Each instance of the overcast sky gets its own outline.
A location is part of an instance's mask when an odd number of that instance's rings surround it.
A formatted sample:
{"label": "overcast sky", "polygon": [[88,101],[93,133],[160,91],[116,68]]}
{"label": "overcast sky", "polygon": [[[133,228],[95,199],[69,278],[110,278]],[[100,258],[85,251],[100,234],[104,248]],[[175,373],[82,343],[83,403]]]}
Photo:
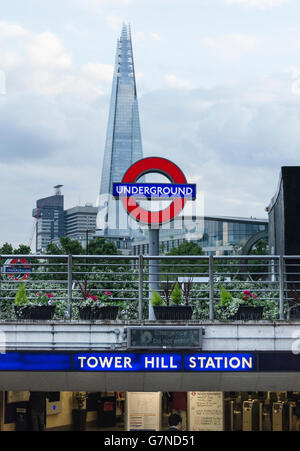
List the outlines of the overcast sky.
{"label": "overcast sky", "polygon": [[300,0],[11,0],[1,4],[0,37],[0,203],[1,226],[0,245],[7,241],[15,245],[30,243],[34,221],[31,215],[37,199],[51,195],[55,184],[64,184],[65,207],[95,203],[99,188],[117,39],[120,34],[123,21],[131,23],[144,156],[158,155],[169,158],[183,168],[189,182],[197,183],[204,195],[204,213],[212,215],[266,217],[265,208],[276,191],[280,167],[286,165],[299,165],[300,125]]}

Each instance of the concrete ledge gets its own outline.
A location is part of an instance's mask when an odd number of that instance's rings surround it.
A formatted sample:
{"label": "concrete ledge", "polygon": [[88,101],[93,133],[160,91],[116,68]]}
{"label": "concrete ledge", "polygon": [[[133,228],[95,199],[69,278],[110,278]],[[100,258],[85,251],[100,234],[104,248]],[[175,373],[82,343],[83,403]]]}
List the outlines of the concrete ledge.
{"label": "concrete ledge", "polygon": [[0,321],[0,350],[43,350],[47,351],[70,350],[110,350],[127,348],[126,335],[126,326],[148,326],[192,326],[199,325],[205,329],[202,351],[291,351],[300,335],[300,321],[262,321],[258,322],[250,321],[221,322],[201,321],[191,321],[187,322],[181,321],[172,322],[160,321],[96,321],[92,322],[86,321]]}

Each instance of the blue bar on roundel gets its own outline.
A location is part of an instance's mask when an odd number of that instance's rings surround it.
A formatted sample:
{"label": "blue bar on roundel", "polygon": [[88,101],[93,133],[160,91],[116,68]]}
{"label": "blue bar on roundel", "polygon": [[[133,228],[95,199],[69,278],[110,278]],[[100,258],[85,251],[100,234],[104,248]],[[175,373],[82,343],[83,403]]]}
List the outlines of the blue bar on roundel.
{"label": "blue bar on roundel", "polygon": [[133,197],[137,199],[174,199],[178,198],[190,200],[196,200],[196,184],[176,184],[142,183],[113,183],[113,196],[117,198],[122,197]]}

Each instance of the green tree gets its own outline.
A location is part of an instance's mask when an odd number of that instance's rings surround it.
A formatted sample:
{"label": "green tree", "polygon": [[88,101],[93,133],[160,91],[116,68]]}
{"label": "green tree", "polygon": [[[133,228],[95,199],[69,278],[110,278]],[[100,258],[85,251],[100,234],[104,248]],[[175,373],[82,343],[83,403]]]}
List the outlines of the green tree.
{"label": "green tree", "polygon": [[51,255],[60,255],[64,254],[62,248],[53,243],[49,243],[47,246],[46,250],[46,254]]}
{"label": "green tree", "polygon": [[186,256],[197,255],[205,255],[203,249],[196,242],[190,241],[184,241],[184,242],[180,244],[177,248],[173,248],[167,255],[182,255]]}
{"label": "green tree", "polygon": [[84,254],[84,250],[80,242],[76,240],[73,240],[69,237],[61,237],[60,240],[60,244],[59,246],[53,243],[49,243],[46,250],[46,254],[53,255],[70,255],[68,254],[76,255],[80,255]]}
{"label": "green tree", "polygon": [[19,255],[29,255],[31,253],[31,249],[30,246],[24,245],[25,244],[20,244],[18,248],[14,250],[14,254]]}
{"label": "green tree", "polygon": [[0,249],[0,254],[4,255],[6,255],[4,254],[9,255],[14,253],[13,246],[10,244],[6,242],[7,243],[4,243],[2,247]]}
{"label": "green tree", "polygon": [[119,255],[120,253],[114,243],[105,239],[106,238],[99,237],[95,238],[89,242],[88,248],[89,252],[89,255]]}
{"label": "green tree", "polygon": [[[188,274],[192,276],[196,273],[207,273],[208,268],[207,261],[202,259],[190,259],[186,258],[182,259],[171,259],[167,259],[161,260],[160,265],[160,271],[163,273],[184,273],[184,276]],[[176,248],[173,248],[166,256],[182,256],[186,257],[191,256],[204,256],[205,254],[202,248],[196,242],[190,241],[185,241]]]}
{"label": "green tree", "polygon": [[78,240],[73,240],[69,238],[71,237],[63,237],[61,238],[60,239],[60,244],[64,254],[69,255],[69,254],[76,255],[81,255],[85,253],[85,252],[81,244]]}

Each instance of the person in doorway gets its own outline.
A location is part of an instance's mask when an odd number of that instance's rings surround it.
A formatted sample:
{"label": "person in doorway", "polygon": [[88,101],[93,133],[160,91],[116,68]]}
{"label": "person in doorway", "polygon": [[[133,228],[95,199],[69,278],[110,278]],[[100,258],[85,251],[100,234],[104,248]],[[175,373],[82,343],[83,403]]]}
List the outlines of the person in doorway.
{"label": "person in doorway", "polygon": [[29,401],[30,407],[30,414],[32,430],[35,431],[45,431],[46,429],[45,421],[46,409],[46,399],[48,396],[46,392],[30,392],[30,397]]}
{"label": "person in doorway", "polygon": [[171,413],[174,414],[179,414],[182,419],[182,429],[186,431],[187,423],[187,393],[185,392],[173,392],[171,408]]}
{"label": "person in doorway", "polygon": [[168,421],[169,423],[169,429],[167,430],[173,431],[177,431],[182,429],[182,419],[180,415],[178,414],[171,414],[169,417]]}

